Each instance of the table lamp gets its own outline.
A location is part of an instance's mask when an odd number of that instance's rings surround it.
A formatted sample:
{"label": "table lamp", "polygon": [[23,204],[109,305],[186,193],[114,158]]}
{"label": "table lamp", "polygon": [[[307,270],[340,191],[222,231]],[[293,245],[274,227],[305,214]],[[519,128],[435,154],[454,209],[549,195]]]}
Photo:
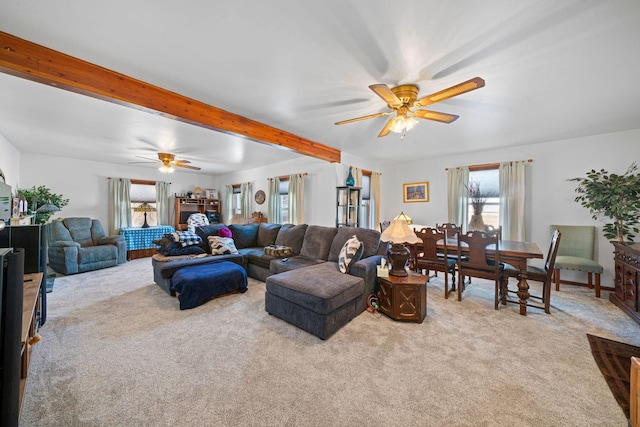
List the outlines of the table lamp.
{"label": "table lamp", "polygon": [[406,263],[410,256],[410,251],[403,243],[418,243],[420,240],[412,230],[408,226],[406,222],[402,220],[392,220],[390,225],[382,234],[380,239],[384,242],[392,242],[387,252],[387,257],[392,268],[389,274],[395,276],[408,276],[405,267]]}
{"label": "table lamp", "polygon": [[150,212],[154,212],[155,208],[145,201],[144,203],[142,203],[138,206],[134,208],[134,212],[143,212],[144,214],[144,224],[140,227],[143,228],[149,228],[149,224],[147,222],[147,213]]}

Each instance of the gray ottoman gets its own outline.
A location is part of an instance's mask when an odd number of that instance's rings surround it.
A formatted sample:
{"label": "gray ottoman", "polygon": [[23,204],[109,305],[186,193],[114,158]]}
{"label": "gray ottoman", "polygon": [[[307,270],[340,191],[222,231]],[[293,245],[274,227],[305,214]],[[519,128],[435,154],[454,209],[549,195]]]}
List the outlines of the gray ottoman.
{"label": "gray ottoman", "polygon": [[270,276],[266,281],[265,309],[268,313],[276,316],[322,339],[326,339],[357,315],[362,301],[364,289],[364,282],[362,278],[341,273],[338,269],[337,263],[326,262],[321,264],[298,269]]}

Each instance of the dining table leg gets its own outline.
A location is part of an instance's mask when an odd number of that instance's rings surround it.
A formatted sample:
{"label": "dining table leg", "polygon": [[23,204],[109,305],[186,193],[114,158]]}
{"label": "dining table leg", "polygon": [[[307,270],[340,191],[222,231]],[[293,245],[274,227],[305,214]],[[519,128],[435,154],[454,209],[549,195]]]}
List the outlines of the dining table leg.
{"label": "dining table leg", "polygon": [[526,316],[527,306],[527,301],[530,297],[526,271],[527,271],[527,264],[526,259],[520,260],[519,267],[520,272],[519,275],[518,288],[517,295],[519,299],[520,309],[520,314]]}

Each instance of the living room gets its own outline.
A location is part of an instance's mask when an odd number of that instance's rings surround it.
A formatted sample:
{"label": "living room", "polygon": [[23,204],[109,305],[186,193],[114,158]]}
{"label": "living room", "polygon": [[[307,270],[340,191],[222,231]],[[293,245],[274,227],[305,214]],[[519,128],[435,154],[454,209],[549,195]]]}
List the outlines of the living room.
{"label": "living room", "polygon": [[[304,223],[334,227],[336,187],[343,185],[350,166],[382,173],[380,220],[390,220],[403,211],[419,224],[438,224],[448,220],[447,168],[528,159],[525,236],[545,251],[551,241],[550,224],[593,225],[597,227],[596,260],[603,266],[602,285],[614,283],[614,257],[609,239],[602,234],[603,221],[593,221],[589,211],[575,202],[575,183],[567,180],[601,169],[623,174],[632,162],[640,159],[640,125],[638,121],[638,88],[629,84],[640,70],[640,61],[629,56],[640,37],[634,27],[640,8],[624,0],[598,6],[596,2],[526,2],[512,10],[512,6],[493,1],[486,10],[467,4],[477,17],[466,16],[465,23],[475,28],[462,36],[431,20],[453,47],[439,46],[433,55],[442,60],[404,59],[406,52],[384,53],[371,42],[373,23],[381,23],[367,7],[349,1],[345,6],[332,5],[348,17],[330,24],[335,15],[322,6],[309,6],[309,10],[292,2],[279,2],[283,9],[292,9],[290,15],[273,6],[253,5],[264,16],[288,29],[297,28],[285,16],[295,16],[303,22],[313,21],[308,15],[320,14],[326,26],[312,26],[297,46],[271,27],[260,27],[283,46],[277,50],[255,35],[235,35],[243,47],[251,45],[245,37],[258,45],[253,50],[258,58],[254,64],[244,56],[225,57],[228,46],[220,47],[219,58],[206,66],[210,83],[193,83],[179,78],[190,66],[177,59],[171,67],[162,61],[175,46],[168,36],[141,17],[142,28],[122,22],[123,37],[111,38],[112,25],[78,3],[65,21],[58,1],[32,12],[26,5],[5,5],[9,13],[0,25],[3,31],[334,147],[342,152],[338,164],[198,127],[196,131],[184,130],[188,125],[142,111],[128,112],[128,108],[1,73],[0,88],[7,88],[5,102],[0,102],[0,169],[13,189],[45,185],[71,202],[52,217],[58,219],[68,217],[98,218],[106,228],[108,217],[108,177],[171,182],[171,194],[191,192],[196,187],[217,189],[224,203],[225,186],[250,181],[253,195],[260,190],[268,194],[268,178],[305,172]],[[522,418],[506,416],[494,403],[532,390],[518,388],[498,373],[498,384],[507,385],[491,397],[491,408],[484,408],[481,402],[471,401],[471,409],[452,409],[466,404],[440,390],[422,390],[433,401],[447,395],[429,410],[408,409],[398,397],[383,393],[384,380],[376,376],[369,383],[348,376],[357,369],[357,357],[344,359],[346,366],[331,364],[332,374],[308,365],[311,377],[299,380],[310,388],[287,390],[287,386],[255,367],[264,363],[252,343],[273,352],[268,361],[280,372],[287,369],[277,363],[280,344],[283,360],[296,353],[325,363],[330,355],[350,352],[342,346],[353,341],[366,364],[410,362],[398,351],[390,361],[382,349],[407,346],[407,354],[414,355],[419,344],[447,342],[447,321],[454,322],[457,334],[447,351],[457,352],[469,340],[485,354],[492,353],[479,342],[485,339],[493,344],[486,333],[508,321],[510,330],[501,339],[514,339],[511,353],[506,348],[502,364],[510,363],[508,357],[550,357],[544,350],[527,348],[527,336],[543,339],[534,330],[536,326],[555,332],[563,327],[573,332],[568,349],[588,350],[585,333],[606,333],[611,337],[638,345],[637,326],[603,296],[599,301],[585,288],[557,293],[558,304],[550,315],[534,312],[522,320],[513,307],[499,312],[468,305],[474,297],[462,302],[468,311],[492,318],[476,333],[457,331],[472,326],[454,301],[438,300],[438,285],[428,285],[429,302],[425,326],[429,320],[443,329],[425,334],[412,325],[385,323],[380,335],[365,336],[382,323],[365,313],[325,343],[266,318],[258,289],[264,293],[264,284],[250,284],[249,295],[222,298],[180,317],[175,301],[156,287],[150,278],[151,267],[149,258],[131,262],[131,297],[152,296],[148,301],[164,318],[160,323],[176,322],[176,331],[185,331],[180,325],[188,318],[198,331],[206,330],[213,357],[226,359],[228,352],[245,352],[247,359],[230,361],[234,376],[202,355],[208,367],[223,379],[246,377],[246,382],[253,382],[255,391],[242,387],[243,379],[228,386],[238,392],[237,400],[252,398],[255,404],[234,407],[217,384],[211,394],[229,406],[206,412],[206,421],[192,414],[179,416],[166,408],[165,417],[144,412],[144,403],[135,407],[139,413],[133,417],[133,408],[122,409],[122,423],[148,425],[183,419],[182,425],[243,425],[240,410],[247,410],[246,424],[276,425],[289,423],[310,425],[394,424],[437,425],[450,412],[462,411],[452,424],[463,425],[473,419],[472,412],[484,410],[483,425],[533,425],[545,408],[535,407]],[[452,125],[423,121],[401,139],[395,132],[383,138],[376,138],[386,118],[335,126],[334,121],[385,111],[385,103],[366,87],[377,82],[391,85],[419,80],[422,91],[435,92],[477,75],[486,79],[486,86],[433,107],[437,110],[461,115]],[[78,288],[76,298],[69,289],[64,295],[77,306],[52,313],[50,326],[89,317],[89,307],[99,311],[112,298],[128,309],[126,287],[118,287],[120,267],[60,279],[61,285],[51,296],[72,285]],[[356,59],[323,71],[321,79],[310,68],[304,77],[291,55],[332,33],[322,56],[312,49],[313,55],[329,60],[328,52],[337,43],[348,47],[348,53]],[[104,397],[104,392],[119,403],[126,398],[117,394],[128,387],[124,377],[146,365],[136,359],[131,368],[101,358],[98,349],[109,352],[109,346],[93,340],[96,350],[89,354],[112,369],[121,369],[106,393],[98,383],[81,387],[82,391]],[[177,170],[170,175],[159,173],[157,165],[133,165],[139,156],[149,157],[150,149],[174,149],[204,171]],[[60,405],[49,420],[41,409],[39,421],[47,425],[119,424],[108,408],[91,409],[99,412],[70,420],[61,415]],[[224,16],[251,27],[258,25],[250,6],[219,6],[205,11],[216,14],[216,24],[221,27]],[[144,400],[139,390],[157,387],[169,396],[172,382],[183,382],[175,373],[163,379],[155,369],[148,380],[142,380],[131,399]],[[403,184],[429,182],[429,202],[403,203]],[[276,97],[270,85],[283,84],[281,91],[303,93],[301,79],[314,97],[272,103],[265,107],[268,96]],[[141,352],[148,358],[152,350],[165,353],[168,358],[184,356],[178,349],[167,349],[141,336],[147,325],[138,327],[136,335],[147,349]],[[461,380],[446,364],[467,373],[458,359],[429,353],[459,388]],[[350,396],[341,395],[339,388],[328,387],[323,378],[339,382],[340,375],[353,383],[343,388],[363,393],[359,409]],[[244,330],[233,336],[216,326],[211,338],[207,327],[215,322],[232,328],[220,314],[237,317]],[[30,128],[23,116],[38,116],[40,108],[61,121]],[[390,397],[393,406],[382,404],[371,412],[377,416],[354,418],[340,406],[341,399],[359,416],[368,406]],[[180,390],[195,399],[195,393],[206,393],[205,377],[193,371],[193,391],[182,385]],[[554,391],[555,386],[544,387],[553,376],[534,379],[535,374],[527,372],[524,382],[535,383],[539,393]],[[46,355],[36,346],[35,377],[45,370],[47,359],[58,359],[58,354]],[[56,104],[40,107],[20,98],[45,99],[40,91],[55,92]],[[122,131],[122,141],[101,130],[111,125],[91,115],[112,115],[112,125]],[[178,9],[158,8],[158,21],[182,19]],[[429,10],[409,1],[411,10],[417,10],[410,20],[414,28]],[[76,410],[91,399],[68,391],[69,406]],[[534,79],[543,79],[547,85],[542,95],[523,89]],[[199,339],[194,331],[171,338],[187,347]],[[108,338],[127,334],[123,326],[107,320]],[[124,310],[116,312],[122,322],[137,324],[141,315]],[[155,34],[169,49],[146,56]],[[272,79],[260,87],[261,75],[243,69],[267,67]],[[414,396],[410,386],[394,390],[411,394],[410,402],[429,405],[426,397]],[[246,82],[233,80],[233,68],[251,85],[241,96],[232,96]],[[86,108],[86,114],[76,118],[51,111]],[[569,323],[569,307],[585,311],[577,324]],[[119,295],[108,296],[96,282],[113,283]],[[74,374],[65,366],[59,375],[66,388]],[[262,163],[243,162],[242,153],[256,152]],[[118,57],[116,48],[103,56],[99,54],[112,42],[126,53]],[[400,28],[407,25],[394,24],[391,38],[406,39]],[[238,336],[246,339],[239,347],[227,346],[222,337],[232,341]],[[381,2],[379,6],[387,13],[395,12],[396,2]],[[232,304],[244,296],[250,316]],[[256,396],[269,396],[271,386],[284,396],[280,400],[271,395],[261,403]],[[527,120],[508,121],[510,112],[521,114],[526,110]],[[120,23],[112,5],[100,12]],[[454,20],[454,11],[440,5],[436,11]],[[288,73],[298,84],[296,91],[283,84]],[[231,70],[215,73],[215,65],[226,60]],[[543,345],[563,347],[562,334]],[[304,419],[289,415],[278,418],[278,411],[304,413]],[[212,48],[204,44],[190,52],[194,57]],[[301,376],[303,363],[297,358],[292,372]],[[158,126],[154,130],[140,115],[150,115]],[[516,79],[504,64],[518,63]],[[284,65],[271,64],[267,59],[276,57],[286,58]],[[166,361],[161,368],[187,374]],[[153,391],[153,409],[158,410],[158,390]],[[597,410],[590,396],[585,413]],[[615,324],[634,329],[616,334]],[[127,37],[138,40],[135,48],[126,46]],[[411,381],[410,371],[393,379]],[[267,211],[253,200],[251,211]],[[590,316],[603,316],[601,323],[583,319]],[[479,394],[484,388],[476,382],[470,388]],[[335,393],[334,400],[324,401],[323,393]],[[148,326],[151,335],[160,342],[159,332]],[[568,406],[579,406],[579,399],[569,398]],[[543,419],[542,425],[554,425],[553,417]],[[579,356],[585,370],[589,354]],[[322,401],[316,414],[310,402]],[[274,49],[266,58],[256,51]],[[569,366],[571,354],[563,354],[562,359]],[[34,382],[52,385],[52,381],[40,378]],[[312,88],[313,80],[330,80]],[[481,28],[483,20],[491,23],[488,31]],[[433,367],[420,368],[437,377]],[[86,44],[72,35],[85,34]],[[204,410],[208,404],[199,401],[196,407]],[[424,424],[411,416],[426,416]],[[92,292],[82,290],[84,279]],[[254,93],[262,102],[250,102]],[[100,382],[110,383],[107,372]],[[90,26],[100,26],[93,36]],[[429,64],[437,67],[420,73]],[[314,122],[305,134],[305,123]],[[406,343],[411,335],[419,342]],[[267,324],[266,332],[255,324]],[[597,382],[597,375],[584,382]],[[474,33],[480,40],[473,46]]]}

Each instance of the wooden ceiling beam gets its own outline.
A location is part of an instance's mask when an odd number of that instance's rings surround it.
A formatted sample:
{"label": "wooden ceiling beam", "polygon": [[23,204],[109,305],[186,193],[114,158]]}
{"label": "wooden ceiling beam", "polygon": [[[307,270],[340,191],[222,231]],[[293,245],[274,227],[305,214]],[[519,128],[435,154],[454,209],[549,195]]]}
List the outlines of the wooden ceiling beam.
{"label": "wooden ceiling beam", "polygon": [[48,48],[0,31],[0,71],[5,73],[140,110],[154,114],[277,147],[330,162],[340,162],[342,154],[339,150],[201,102]]}

